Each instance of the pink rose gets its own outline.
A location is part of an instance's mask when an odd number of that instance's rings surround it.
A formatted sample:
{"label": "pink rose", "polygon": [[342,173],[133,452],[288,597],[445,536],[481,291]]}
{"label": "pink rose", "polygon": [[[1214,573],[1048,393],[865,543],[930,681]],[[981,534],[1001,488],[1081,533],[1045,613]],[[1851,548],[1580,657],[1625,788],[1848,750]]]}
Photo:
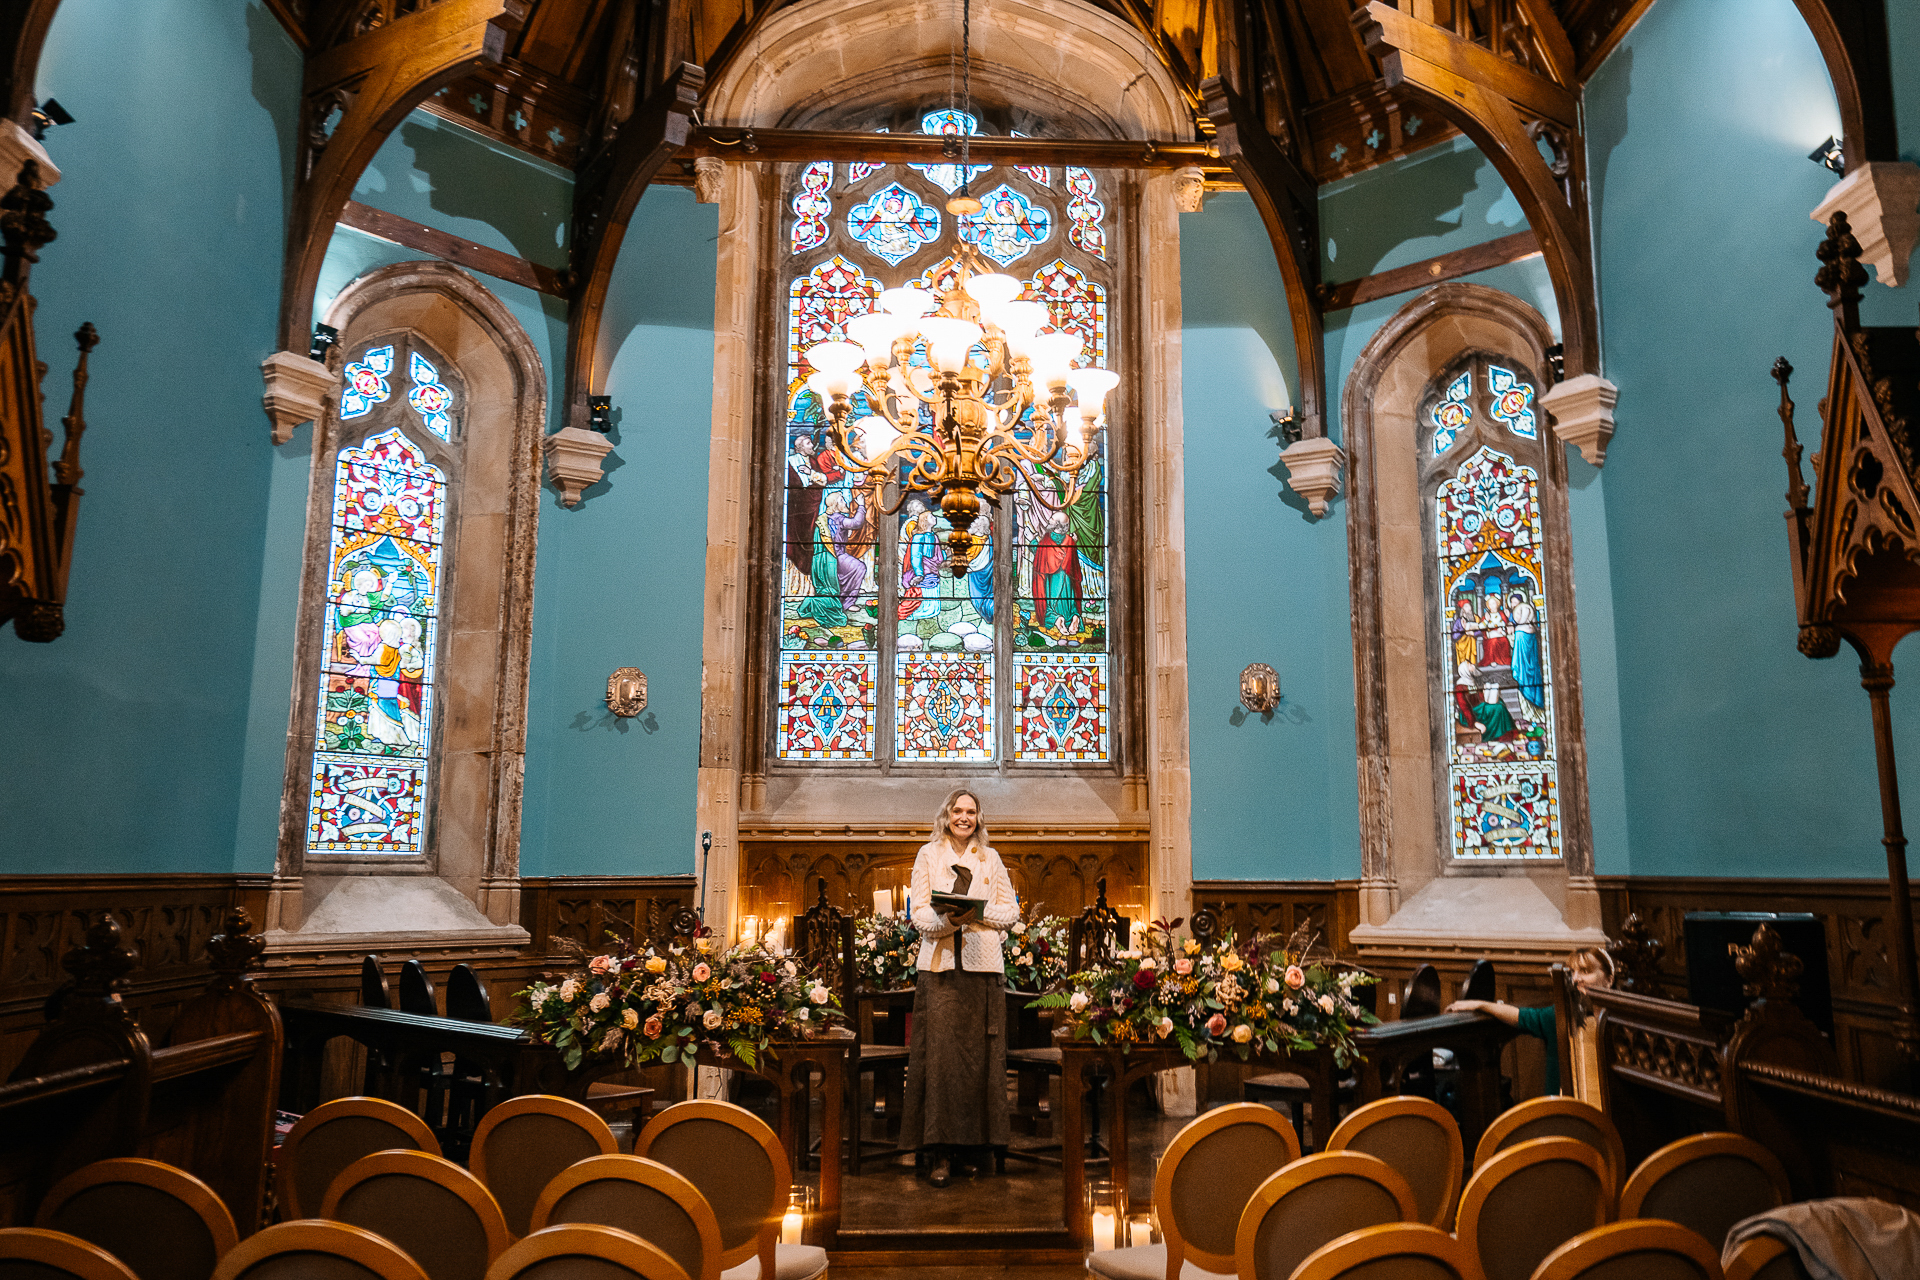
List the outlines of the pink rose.
{"label": "pink rose", "polygon": [[649,1039],[658,1038],[663,1028],[663,1018],[657,1014],[647,1020],[643,1029],[644,1036]]}
{"label": "pink rose", "polygon": [[610,956],[602,955],[591,958],[588,965],[590,972],[596,975],[602,975],[608,973],[614,966],[615,962]]}
{"label": "pink rose", "polygon": [[1297,990],[1304,985],[1305,977],[1304,973],[1298,965],[1288,966],[1284,976],[1284,981],[1288,987]]}
{"label": "pink rose", "polygon": [[711,968],[703,962],[696,965],[692,972],[692,977],[695,982],[703,983],[709,980],[711,973]]}
{"label": "pink rose", "polygon": [[1211,1036],[1218,1036],[1226,1029],[1227,1019],[1223,1013],[1215,1013],[1207,1022],[1205,1028],[1207,1033]]}
{"label": "pink rose", "polygon": [[1192,968],[1192,961],[1184,956],[1175,960],[1174,966],[1175,974],[1182,976],[1190,975]]}

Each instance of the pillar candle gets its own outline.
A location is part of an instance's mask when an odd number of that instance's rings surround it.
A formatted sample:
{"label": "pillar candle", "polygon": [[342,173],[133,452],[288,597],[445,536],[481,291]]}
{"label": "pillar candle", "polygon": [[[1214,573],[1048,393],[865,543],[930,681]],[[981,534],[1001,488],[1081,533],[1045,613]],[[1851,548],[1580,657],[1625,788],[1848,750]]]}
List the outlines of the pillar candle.
{"label": "pillar candle", "polygon": [[873,903],[875,915],[884,917],[893,915],[892,902],[892,894],[890,890],[881,889],[873,892]]}
{"label": "pillar candle", "polygon": [[1115,1246],[1116,1219],[1111,1209],[1101,1208],[1094,1211],[1092,1215],[1092,1237],[1093,1249],[1097,1251],[1112,1250]]}

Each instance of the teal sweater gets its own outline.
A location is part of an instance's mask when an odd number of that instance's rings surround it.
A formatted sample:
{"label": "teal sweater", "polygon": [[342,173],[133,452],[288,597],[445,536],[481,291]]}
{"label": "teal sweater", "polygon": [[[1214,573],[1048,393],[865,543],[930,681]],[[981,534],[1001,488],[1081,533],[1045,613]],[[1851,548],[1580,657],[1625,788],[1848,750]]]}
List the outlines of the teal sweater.
{"label": "teal sweater", "polygon": [[1556,1015],[1552,1005],[1518,1009],[1518,1027],[1521,1032],[1547,1042],[1545,1079],[1546,1093],[1551,1096],[1561,1093],[1557,1054]]}

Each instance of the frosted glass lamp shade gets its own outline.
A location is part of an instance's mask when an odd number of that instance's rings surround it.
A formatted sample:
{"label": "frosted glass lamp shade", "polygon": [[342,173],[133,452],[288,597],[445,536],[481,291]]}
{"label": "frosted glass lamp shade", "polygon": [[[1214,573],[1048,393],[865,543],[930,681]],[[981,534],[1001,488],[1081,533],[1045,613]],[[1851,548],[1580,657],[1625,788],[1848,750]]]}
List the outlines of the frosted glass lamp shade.
{"label": "frosted glass lamp shade", "polygon": [[914,320],[926,315],[938,305],[938,300],[927,291],[910,286],[883,290],[879,296],[880,306],[886,312]]}
{"label": "frosted glass lamp shade", "polygon": [[966,292],[988,313],[1015,299],[1025,287],[1023,282],[1009,275],[997,273],[970,276],[966,283]]}
{"label": "frosted glass lamp shade", "polygon": [[876,415],[868,415],[855,420],[851,425],[850,431],[857,434],[859,452],[868,459],[877,461],[891,451],[898,438],[898,432],[888,420]]}
{"label": "frosted glass lamp shade", "polygon": [[988,318],[1000,329],[1010,348],[1016,356],[1028,355],[1033,338],[1041,327],[1048,323],[1050,316],[1044,303],[1029,301],[1014,301],[1005,303],[987,311]]}
{"label": "frosted glass lamp shade", "polygon": [[807,349],[804,354],[806,360],[814,369],[829,375],[852,375],[865,357],[862,347],[853,342],[830,341],[817,344]]}
{"label": "frosted glass lamp shade", "polygon": [[943,373],[956,373],[965,365],[969,353],[982,334],[982,328],[973,322],[949,317],[932,317],[920,322],[920,330],[928,340],[930,361]]}
{"label": "frosted glass lamp shade", "polygon": [[1066,378],[1078,398],[1080,410],[1089,418],[1098,418],[1103,411],[1104,398],[1118,382],[1118,375],[1109,370],[1094,368],[1082,368],[1069,371]]}
{"label": "frosted glass lamp shade", "polygon": [[875,369],[885,369],[890,362],[892,342],[908,327],[907,318],[885,312],[873,312],[853,318],[846,326],[849,338],[863,350],[867,363]]}
{"label": "frosted glass lamp shade", "polygon": [[1028,345],[1035,377],[1050,385],[1063,380],[1073,360],[1081,350],[1083,340],[1077,335],[1066,332],[1037,335]]}

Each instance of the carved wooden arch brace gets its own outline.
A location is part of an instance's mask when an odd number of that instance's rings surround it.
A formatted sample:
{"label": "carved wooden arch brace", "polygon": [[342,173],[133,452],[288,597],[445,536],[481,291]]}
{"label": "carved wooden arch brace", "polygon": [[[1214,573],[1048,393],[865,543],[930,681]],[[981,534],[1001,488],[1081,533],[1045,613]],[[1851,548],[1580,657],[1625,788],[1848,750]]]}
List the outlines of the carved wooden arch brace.
{"label": "carved wooden arch brace", "polygon": [[[300,173],[290,216],[283,279],[279,342],[283,350],[304,356],[319,272],[336,224],[362,171],[402,119],[431,93],[481,64],[496,63],[503,57],[508,36],[524,22],[527,0],[443,0],[341,44],[309,55],[304,76]],[[341,115],[329,135],[324,128],[336,109]]]}
{"label": "carved wooden arch brace", "polygon": [[[1597,305],[1585,204],[1584,147],[1579,133],[1578,90],[1536,75],[1432,23],[1423,21],[1377,1],[1355,16],[1370,53],[1381,60],[1388,86],[1414,90],[1478,145],[1513,192],[1538,238],[1556,295],[1568,379],[1599,372]],[[1551,165],[1539,152],[1537,141],[1546,140],[1558,157]]]}
{"label": "carved wooden arch brace", "polygon": [[1796,6],[1812,32],[1825,63],[1838,101],[1848,171],[1862,163],[1900,160],[1895,119],[1886,12],[1879,0],[1795,0]]}

